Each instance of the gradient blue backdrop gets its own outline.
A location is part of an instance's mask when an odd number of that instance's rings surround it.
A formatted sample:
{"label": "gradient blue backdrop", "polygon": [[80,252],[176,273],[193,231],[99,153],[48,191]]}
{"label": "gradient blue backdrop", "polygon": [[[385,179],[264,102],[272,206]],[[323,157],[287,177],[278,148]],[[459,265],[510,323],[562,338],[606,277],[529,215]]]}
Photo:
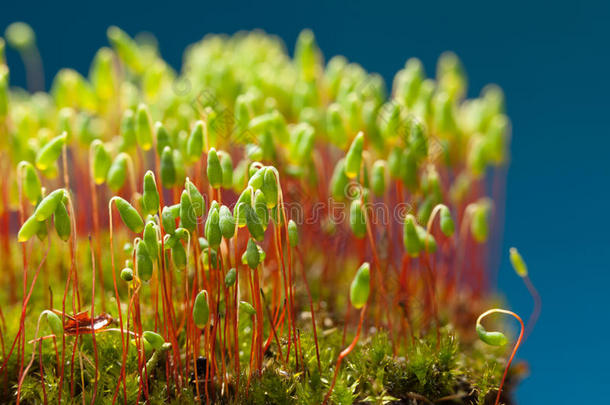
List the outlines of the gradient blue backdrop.
{"label": "gradient blue backdrop", "polygon": [[[131,34],[148,30],[157,36],[163,56],[178,69],[184,48],[210,32],[232,33],[238,30],[260,28],[282,37],[291,51],[301,28],[312,28],[326,57],[341,53],[371,71],[382,73],[388,83],[409,56],[421,57],[429,74],[433,74],[437,57],[444,50],[453,50],[461,57],[469,75],[470,95],[476,95],[486,83],[497,82],[506,93],[508,111],[513,123],[512,161],[509,173],[503,253],[498,285],[513,309],[527,316],[532,304],[524,286],[508,265],[507,247],[517,245],[529,264],[531,277],[543,296],[543,313],[535,330],[518,355],[531,365],[531,375],[519,387],[518,396],[521,404],[603,403],[610,374],[608,296],[610,250],[608,209],[610,201],[609,151],[610,147],[610,6],[601,2],[550,2],[546,5],[529,2],[395,2],[355,0],[346,2],[314,0],[293,5],[283,1],[269,6],[259,1],[220,1],[185,4],[170,1],[162,4],[101,1],[85,6],[85,2],[4,2],[0,16],[0,30],[17,19],[30,23],[36,31],[46,71],[47,84],[61,67],[72,67],[86,74],[96,49],[107,44],[105,33],[108,25],[116,24]],[[8,53],[12,82],[23,85],[24,79],[17,54]]]}

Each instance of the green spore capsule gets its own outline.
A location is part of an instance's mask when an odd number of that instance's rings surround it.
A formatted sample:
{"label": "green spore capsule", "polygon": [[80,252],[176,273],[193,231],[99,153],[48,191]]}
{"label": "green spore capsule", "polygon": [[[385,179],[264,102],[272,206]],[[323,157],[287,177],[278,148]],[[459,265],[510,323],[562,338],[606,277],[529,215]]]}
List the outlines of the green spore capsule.
{"label": "green spore capsule", "polygon": [[123,268],[120,274],[121,279],[127,282],[131,282],[133,280],[134,276],[133,269],[126,267],[127,268]]}
{"label": "green spore capsule", "polygon": [[158,350],[162,349],[162,348],[165,343],[165,342],[162,336],[152,331],[145,331],[142,335],[143,339],[150,344],[150,345],[153,349]]}
{"label": "green spore capsule", "polygon": [[37,220],[33,214],[23,223],[18,233],[18,242],[22,243],[27,241],[38,232],[39,228],[45,224]]}
{"label": "green spore capsule", "polygon": [[142,150],[147,151],[152,147],[153,143],[153,130],[152,123],[148,107],[144,104],[140,104],[137,109],[136,116],[136,138],[137,142]]}
{"label": "green spore capsule", "polygon": [[239,306],[240,311],[242,311],[246,313],[247,315],[252,316],[256,315],[256,311],[253,306],[249,303],[245,301],[240,301]]}
{"label": "green spore capsule", "polygon": [[[3,61],[0,60],[0,117],[4,118],[7,116],[9,108],[9,88],[8,69],[4,66]],[[0,58],[4,57],[0,54]]]}
{"label": "green spore capsule", "polygon": [[40,199],[42,195],[42,189],[40,180],[36,171],[34,167],[31,163],[27,162],[23,162],[19,164],[23,166],[23,188],[25,196],[29,200],[31,204],[36,204]]}
{"label": "green spore capsule", "polygon": [[265,231],[262,220],[254,209],[250,205],[242,204],[238,207],[245,212],[246,225],[252,237],[258,241],[262,241],[265,235]]}
{"label": "green spore capsule", "polygon": [[161,155],[160,164],[160,174],[162,186],[166,188],[170,188],[174,186],[176,182],[176,171],[174,159],[172,151],[170,147],[165,147]]}
{"label": "green spore capsule", "polygon": [[362,156],[364,144],[364,134],[360,131],[356,136],[352,142],[348,151],[346,155],[345,162],[345,173],[348,178],[353,179],[359,174],[362,162]]}
{"label": "green spore capsule", "polygon": [[197,218],[194,211],[191,200],[187,191],[183,190],[180,201],[180,214],[181,226],[191,232],[195,230],[197,222]]}
{"label": "green spore capsule", "polygon": [[350,180],[345,173],[345,159],[342,159],[337,162],[330,180],[330,191],[331,195],[335,200],[340,201],[344,201],[346,196],[346,192]]}
{"label": "green spore capsule", "polygon": [[55,312],[48,310],[44,310],[41,315],[45,317],[48,324],[51,330],[55,336],[61,336],[63,332],[63,325],[61,319]]}
{"label": "green spore capsule", "polygon": [[509,251],[509,257],[513,268],[518,275],[523,278],[528,276],[528,269],[526,264],[522,257],[516,248],[511,247]]}
{"label": "green spore capsule", "polygon": [[222,234],[219,223],[219,211],[217,207],[212,207],[208,213],[204,229],[205,231],[205,236],[208,241],[209,245],[213,247],[218,247],[222,240]]}
{"label": "green spore capsule", "polygon": [[210,248],[205,250],[202,253],[201,259],[205,270],[214,269],[218,269],[220,264],[218,257],[217,251],[214,249]]}
{"label": "green spore capsule", "polygon": [[123,114],[120,125],[121,145],[121,150],[128,150],[136,146],[137,142],[136,129],[136,120],[135,115],[133,110],[127,108]]}
{"label": "green spore capsule", "polygon": [[66,142],[67,135],[65,132],[60,135],[49,140],[37,153],[35,162],[36,166],[39,170],[44,171],[50,168],[57,160],[61,154],[63,146]]}
{"label": "green spore capsule", "polygon": [[344,147],[347,142],[347,131],[346,131],[344,119],[342,115],[341,108],[338,104],[334,103],[328,106],[326,117],[326,131],[332,143],[340,147]]}
{"label": "green spore capsule", "polygon": [[261,189],[264,194],[266,201],[267,208],[272,209],[277,205],[278,199],[278,181],[272,167],[264,167],[263,183]]}
{"label": "green spore capsule", "polygon": [[358,238],[363,238],[366,234],[366,218],[364,213],[364,209],[360,200],[352,200],[350,207],[350,226],[354,234]]}
{"label": "green spore capsule", "polygon": [[350,289],[350,299],[351,303],[354,308],[359,309],[363,307],[367,303],[370,291],[370,267],[369,263],[365,262],[359,268],[351,284]]}
{"label": "green spore capsule", "polygon": [[486,343],[493,346],[502,346],[504,345],[509,341],[503,333],[497,331],[493,331],[489,332],[478,322],[476,326],[476,331],[480,339],[481,340]]}
{"label": "green spore capsule", "polygon": [[405,248],[408,254],[412,257],[418,257],[422,249],[421,241],[417,232],[415,219],[413,215],[409,214],[405,218],[403,230],[403,240]]}
{"label": "green spore capsule", "polygon": [[91,146],[93,153],[92,171],[94,182],[99,185],[105,182],[110,168],[112,164],[112,159],[108,151],[103,143],[98,140],[93,141]]}
{"label": "green spore capsule", "polygon": [[136,233],[140,233],[144,228],[144,223],[140,215],[134,207],[127,201],[120,197],[116,196],[112,199],[115,203],[118,211],[121,218],[123,222],[132,232]]}
{"label": "green spore capsule", "polygon": [[168,131],[165,127],[161,122],[155,122],[156,144],[156,150],[158,155],[160,156],[164,148],[167,146],[171,147],[172,144],[170,135]]}
{"label": "green spore capsule", "polygon": [[252,187],[255,191],[259,189],[263,186],[265,170],[265,167],[259,168],[258,169],[256,165],[252,164],[251,166],[250,164],[250,171],[254,171],[254,173],[251,173],[251,176],[248,182],[248,186]]}
{"label": "green spore capsule", "polygon": [[259,219],[264,230],[266,230],[269,220],[269,214],[267,200],[264,193],[260,190],[256,190],[254,198],[254,209]]}
{"label": "green spore capsule", "polygon": [[186,250],[180,241],[176,240],[176,242],[171,246],[172,258],[175,267],[180,270],[184,270],[186,268],[187,256]]}
{"label": "green spore capsule", "polygon": [[196,216],[199,217],[203,216],[205,208],[205,204],[204,199],[202,195],[196,187],[190,180],[187,176],[185,184],[185,190],[187,191],[192,203],[193,210]]}
{"label": "green spore capsule", "polygon": [[229,208],[226,206],[222,205],[219,210],[219,225],[222,236],[228,239],[232,238],[234,236],[236,223],[235,219]]}
{"label": "green spore capsule", "polygon": [[220,188],[223,183],[223,173],[221,164],[217,153],[215,148],[211,148],[208,153],[207,158],[207,166],[206,170],[207,176],[211,186],[216,189]]}
{"label": "green spore capsule", "polygon": [[291,219],[288,223],[287,227],[288,231],[288,239],[291,247],[295,248],[299,243],[299,233],[298,228],[296,223]]}
{"label": "green spore capsule", "polygon": [[158,256],[159,247],[159,243],[157,237],[157,226],[152,222],[147,222],[144,229],[143,234],[143,240],[147,248],[152,259],[156,260]]}
{"label": "green spore capsule", "polygon": [[450,213],[449,209],[443,204],[440,209],[440,223],[441,231],[448,237],[452,236],[455,230],[455,225]]}
{"label": "green spore capsule", "polygon": [[151,258],[149,250],[144,242],[140,242],[136,248],[136,261],[137,271],[139,276],[143,281],[147,282],[152,278],[153,270],[153,262]]}
{"label": "green spore capsule", "polygon": [[54,225],[57,235],[65,242],[70,238],[71,232],[71,224],[67,209],[63,201],[60,201],[54,213]]}
{"label": "green spore capsule", "polygon": [[437,248],[437,244],[435,238],[431,234],[426,231],[426,229],[417,224],[416,229],[420,242],[424,250],[428,252],[432,253],[436,252]]}
{"label": "green spore capsule", "polygon": [[186,151],[187,159],[192,163],[193,163],[199,160],[203,152],[204,144],[204,126],[205,124],[201,121],[197,121],[194,126],[188,137],[186,147]]}
{"label": "green spore capsule", "polygon": [[487,239],[489,234],[489,227],[490,205],[487,201],[482,201],[484,202],[476,203],[473,207],[471,222],[471,226],[470,226],[472,235],[475,240],[480,243],[484,243]]}
{"label": "green spore capsule", "polygon": [[248,266],[252,269],[256,269],[260,263],[260,256],[259,252],[258,247],[255,242],[251,237],[248,241],[247,248],[245,253],[246,255],[246,259]]}
{"label": "green spore capsule", "polygon": [[402,152],[400,148],[396,147],[389,152],[387,163],[388,165],[388,170],[390,175],[392,179],[397,179],[401,178],[401,166]]}
{"label": "green spore capsule", "polygon": [[161,222],[164,232],[171,235],[175,233],[176,227],[176,218],[173,213],[171,207],[165,206],[162,211],[161,218]]}
{"label": "green spore capsule", "polygon": [[201,290],[197,295],[195,299],[193,308],[192,313],[192,317],[195,324],[199,329],[205,328],[209,319],[209,313],[208,294],[206,290]]}
{"label": "green spore capsule", "polygon": [[46,220],[54,213],[57,208],[58,204],[63,200],[65,193],[64,189],[59,189],[52,192],[40,201],[33,214],[37,221],[41,222]]}
{"label": "green spore capsule", "polygon": [[228,189],[232,187],[233,181],[233,162],[230,155],[227,152],[219,151],[218,153],[220,160],[222,172],[222,187]]}
{"label": "green spore capsule", "polygon": [[130,159],[129,155],[121,151],[117,156],[112,163],[108,171],[107,178],[107,182],[108,186],[112,191],[117,192],[122,188],[125,182],[127,175],[128,166],[128,162]]}
{"label": "green spore capsule", "polygon": [[235,268],[231,268],[227,273],[224,280],[226,288],[231,287],[235,284],[237,276],[237,273]]}
{"label": "green spore capsule", "polygon": [[144,176],[143,183],[142,206],[143,209],[146,214],[153,215],[157,212],[159,208],[160,198],[158,191],[154,174],[152,171],[148,170]]}
{"label": "green spore capsule", "polygon": [[385,162],[381,160],[377,160],[373,165],[371,172],[371,187],[374,194],[379,197],[385,193],[386,187],[386,169]]}

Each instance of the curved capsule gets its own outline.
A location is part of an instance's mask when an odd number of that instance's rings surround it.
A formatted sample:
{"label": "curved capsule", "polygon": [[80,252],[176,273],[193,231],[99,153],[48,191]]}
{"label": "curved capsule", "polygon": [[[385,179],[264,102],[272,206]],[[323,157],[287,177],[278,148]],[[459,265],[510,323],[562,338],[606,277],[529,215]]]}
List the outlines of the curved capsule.
{"label": "curved capsule", "polygon": [[364,134],[361,132],[359,132],[354,139],[346,155],[345,162],[345,173],[347,177],[352,179],[356,177],[360,172],[362,161],[362,156],[364,144]]}
{"label": "curved capsule", "polygon": [[181,226],[191,232],[195,230],[197,222],[197,219],[193,208],[192,203],[187,191],[183,190],[180,201],[180,214]]}
{"label": "curved capsule", "polygon": [[38,169],[43,171],[49,169],[51,165],[55,163],[61,154],[63,146],[66,142],[67,135],[65,132],[60,135],[48,141],[38,152],[36,156],[36,166]]}
{"label": "curved capsule", "polygon": [[225,284],[226,287],[230,287],[234,285],[236,281],[237,277],[237,273],[235,268],[231,268],[227,273],[224,280]]}
{"label": "curved capsule", "polygon": [[136,116],[136,138],[139,145],[142,150],[147,151],[152,147],[153,143],[153,130],[152,123],[150,115],[148,108],[145,104],[140,104],[137,109]]}
{"label": "curved capsule", "polygon": [[64,189],[59,189],[52,192],[44,198],[38,205],[35,210],[33,215],[35,216],[37,221],[44,221],[48,219],[55,211],[59,203],[61,202],[65,195]]}
{"label": "curved capsule", "polygon": [[195,124],[187,140],[186,148],[186,152],[188,160],[193,163],[199,160],[203,152],[204,144],[204,123],[199,120]]}
{"label": "curved capsule", "polygon": [[31,163],[25,161],[19,164],[22,165],[24,171],[23,174],[23,189],[26,197],[32,204],[36,204],[40,199],[42,195],[42,189],[40,180],[36,171],[34,167]]}
{"label": "curved capsule", "polygon": [[263,182],[261,187],[261,191],[265,194],[267,208],[272,209],[277,205],[279,192],[278,191],[278,181],[275,175],[273,167],[267,167],[264,169]]}
{"label": "curved capsule", "polygon": [[212,207],[209,212],[204,228],[205,236],[208,241],[209,245],[213,247],[218,247],[222,240],[222,234],[219,223],[220,221],[218,208]]}
{"label": "curved capsule", "polygon": [[455,230],[455,225],[450,213],[449,208],[443,205],[440,209],[440,223],[441,231],[448,237],[452,236]]}
{"label": "curved capsule", "polygon": [[351,202],[350,211],[350,226],[354,234],[358,238],[363,238],[366,234],[367,229],[366,226],[366,218],[364,213],[364,209],[360,200],[355,200]]}
{"label": "curved capsule", "polygon": [[161,218],[161,223],[163,227],[164,232],[171,235],[175,233],[176,227],[176,219],[173,213],[171,207],[165,206],[162,211]]}
{"label": "curved capsule", "polygon": [[417,232],[415,219],[412,214],[408,214],[405,218],[403,230],[403,240],[405,248],[408,254],[412,257],[418,257],[422,249],[421,241]]}
{"label": "curved capsule", "polygon": [[114,201],[120,216],[124,224],[131,230],[135,233],[140,233],[144,228],[144,223],[140,215],[137,211],[131,204],[121,197],[116,196],[110,201]]}
{"label": "curved capsule", "polygon": [[152,331],[145,331],[142,335],[143,339],[153,348],[156,350],[160,350],[165,343],[165,342],[162,336]]}
{"label": "curved capsule", "polygon": [[200,217],[204,215],[205,205],[204,198],[195,185],[194,185],[187,176],[185,183],[185,190],[187,191],[190,198],[194,213],[195,213],[196,217]]}
{"label": "curved capsule", "polygon": [[385,162],[381,160],[377,160],[373,165],[371,172],[371,187],[374,194],[379,197],[385,193],[386,187],[386,173]]}
{"label": "curved capsule", "polygon": [[206,173],[211,186],[216,189],[220,188],[223,183],[223,173],[222,166],[215,148],[211,148],[208,153],[207,158],[207,162]]}
{"label": "curved capsule", "polygon": [[260,263],[260,255],[258,247],[251,237],[248,241],[247,248],[245,253],[246,255],[246,259],[248,266],[252,269],[256,269]]}
{"label": "curved capsule", "polygon": [[192,313],[193,320],[196,326],[201,329],[205,328],[209,319],[209,313],[208,294],[206,290],[201,290],[197,295],[195,299],[193,308]]}
{"label": "curved capsule", "polygon": [[291,219],[288,223],[287,228],[288,226],[288,237],[291,247],[295,248],[299,243],[299,233],[298,228],[296,223]]}
{"label": "curved capsule", "polygon": [[122,188],[125,182],[127,175],[129,155],[121,151],[117,156],[112,163],[108,171],[107,176],[107,182],[108,186],[112,191],[117,192]]}
{"label": "curved capsule", "polygon": [[151,259],[150,253],[145,242],[140,242],[136,248],[136,260],[137,272],[140,278],[144,281],[148,281],[152,278],[153,270],[153,263]]}
{"label": "curved capsule", "polygon": [[154,174],[152,171],[148,170],[144,176],[143,183],[142,206],[143,209],[146,214],[154,215],[158,211],[160,202],[160,197],[158,191]]}
{"label": "curved capsule", "polygon": [[354,308],[359,309],[363,307],[367,303],[370,291],[370,267],[369,263],[365,262],[359,268],[354,279],[353,280],[350,287],[350,299],[351,303]]}
{"label": "curved capsule", "polygon": [[32,215],[23,223],[18,233],[18,242],[25,242],[29,240],[33,236],[36,234],[41,226],[44,226],[44,222],[41,222],[36,219],[34,215]]}
{"label": "curved capsule", "polygon": [[256,311],[253,306],[249,303],[245,301],[240,301],[239,306],[240,311],[242,311],[246,313],[246,314],[250,316],[254,316],[256,315]]}
{"label": "curved capsule", "polygon": [[45,317],[54,335],[59,336],[63,335],[63,325],[61,320],[59,316],[55,312],[48,310],[44,310],[41,314],[41,316]]}
{"label": "curved capsule", "polygon": [[235,219],[233,215],[228,207],[224,205],[222,205],[219,210],[219,225],[222,236],[228,239],[232,238],[234,236],[236,223]]}
{"label": "curved capsule", "polygon": [[515,271],[519,276],[523,278],[528,276],[528,269],[526,264],[522,257],[516,248],[511,247],[509,251],[509,255],[511,263]]}
{"label": "curved capsule", "polygon": [[173,154],[171,148],[167,145],[163,150],[160,160],[160,173],[161,181],[162,185],[166,188],[170,188],[174,186],[176,182],[176,171]]}
{"label": "curved capsule", "polygon": [[54,226],[58,236],[65,242],[70,238],[71,232],[71,223],[68,211],[63,201],[60,201],[54,213]]}
{"label": "curved capsule", "polygon": [[476,331],[480,339],[484,342],[490,345],[495,346],[502,346],[504,345],[509,341],[503,333],[497,331],[493,331],[489,332],[478,322],[476,326]]}
{"label": "curved capsule", "polygon": [[93,154],[92,152],[93,157],[92,168],[92,172],[95,183],[99,185],[104,183],[107,180],[108,172],[112,164],[112,159],[108,151],[103,143],[99,140],[95,140],[92,144]]}

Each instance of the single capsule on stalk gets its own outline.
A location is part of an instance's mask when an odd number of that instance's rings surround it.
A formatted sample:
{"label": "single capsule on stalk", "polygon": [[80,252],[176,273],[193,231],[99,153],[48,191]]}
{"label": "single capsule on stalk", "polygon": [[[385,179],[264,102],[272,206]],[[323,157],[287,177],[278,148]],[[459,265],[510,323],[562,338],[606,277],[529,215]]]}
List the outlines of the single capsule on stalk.
{"label": "single capsule on stalk", "polygon": [[144,176],[143,183],[142,206],[143,209],[146,214],[154,215],[159,209],[160,197],[158,191],[154,174],[152,171],[148,170]]}
{"label": "single capsule on stalk", "polygon": [[363,307],[367,303],[370,291],[370,267],[369,263],[365,262],[359,268],[351,284],[350,289],[350,299],[351,303],[354,308],[359,309]]}
{"label": "single capsule on stalk", "polygon": [[137,109],[136,116],[136,138],[139,145],[141,149],[145,151],[149,150],[152,146],[153,142],[153,130],[152,123],[148,107],[144,104],[140,104]]}
{"label": "single capsule on stalk", "polygon": [[208,153],[207,158],[207,164],[206,173],[211,186],[216,189],[220,188],[223,183],[223,174],[222,167],[215,148],[211,148]]}
{"label": "single capsule on stalk", "polygon": [[207,324],[209,317],[209,313],[208,294],[206,290],[202,290],[196,296],[192,312],[193,321],[198,328],[203,329]]}
{"label": "single capsule on stalk", "polygon": [[144,228],[144,223],[140,215],[137,211],[131,204],[121,197],[116,196],[110,201],[114,201],[120,216],[124,224],[131,230],[135,233],[140,233]]}

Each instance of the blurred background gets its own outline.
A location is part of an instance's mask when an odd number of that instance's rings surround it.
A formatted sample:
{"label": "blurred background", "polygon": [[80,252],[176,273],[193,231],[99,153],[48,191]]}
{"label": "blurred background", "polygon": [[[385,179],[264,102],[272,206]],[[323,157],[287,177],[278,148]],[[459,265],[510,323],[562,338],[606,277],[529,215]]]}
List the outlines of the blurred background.
{"label": "blurred background", "polygon": [[[162,55],[175,69],[180,69],[184,48],[209,33],[228,33],[259,28],[283,38],[290,53],[302,28],[312,28],[327,60],[338,53],[372,71],[381,73],[390,87],[394,73],[413,55],[423,60],[428,75],[434,75],[437,57],[446,49],[458,53],[469,75],[469,96],[476,95],[486,83],[497,83],[505,90],[508,114],[513,122],[512,155],[508,177],[505,228],[495,286],[513,309],[527,318],[533,305],[523,282],[513,273],[508,260],[508,247],[517,246],[529,265],[530,276],[542,295],[543,309],[538,325],[517,356],[528,361],[532,374],[521,383],[517,393],[520,404],[601,403],[601,388],[608,385],[610,359],[608,302],[610,279],[610,219],[605,211],[610,205],[610,4],[600,1],[534,3],[517,1],[507,2],[432,2],[340,1],[276,2],[270,5],[260,1],[202,1],[185,4],[177,1],[160,4],[108,0],[103,2],[4,2],[0,16],[0,30],[15,21],[25,21],[34,28],[45,70],[47,89],[59,68],[70,67],[86,74],[97,48],[107,45],[106,28],[115,24],[132,35],[146,30],[157,37]],[[13,85],[25,86],[25,71],[16,52],[8,50],[7,55]]]}

